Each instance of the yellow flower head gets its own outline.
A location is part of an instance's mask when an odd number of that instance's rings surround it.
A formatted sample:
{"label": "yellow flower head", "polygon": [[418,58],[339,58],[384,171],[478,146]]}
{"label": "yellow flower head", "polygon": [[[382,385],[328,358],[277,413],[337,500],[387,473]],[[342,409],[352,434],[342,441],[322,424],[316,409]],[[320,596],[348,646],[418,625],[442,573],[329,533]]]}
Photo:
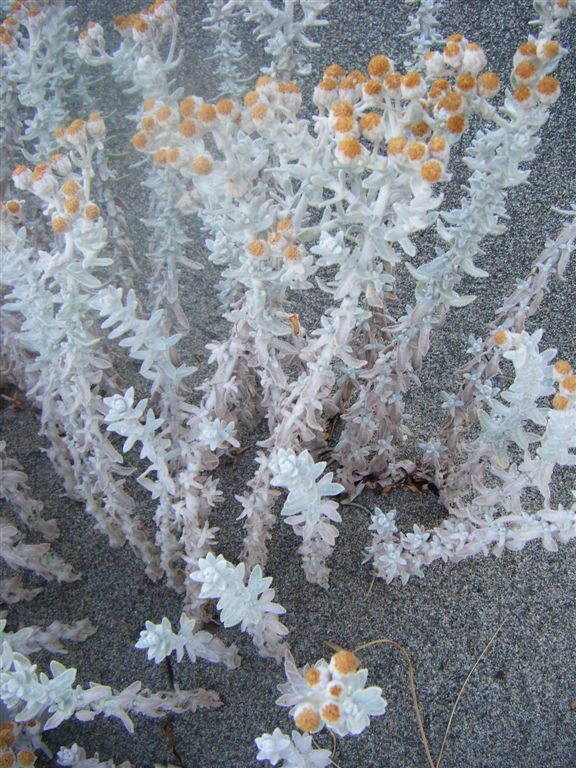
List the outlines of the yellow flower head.
{"label": "yellow flower head", "polygon": [[338,64],[333,64],[324,69],[324,79],[337,79],[341,78],[345,76],[345,71],[343,67]]}
{"label": "yellow flower head", "polygon": [[345,101],[338,101],[332,106],[331,113],[333,117],[349,117],[353,116],[354,112],[352,105]]}
{"label": "yellow flower head", "polygon": [[21,203],[17,200],[7,200],[6,209],[10,215],[16,216],[22,211],[22,207]]}
{"label": "yellow flower head", "polygon": [[423,180],[429,183],[434,183],[440,181],[443,173],[443,166],[438,160],[432,159],[424,162],[420,167],[420,175]]}
{"label": "yellow flower head", "polygon": [[191,95],[182,99],[179,104],[179,108],[181,116],[186,118],[191,116],[195,113],[197,106],[197,102]]}
{"label": "yellow flower head", "polygon": [[132,144],[135,149],[139,151],[142,151],[147,147],[148,141],[146,134],[141,130],[132,136]]}
{"label": "yellow flower head", "polygon": [[423,160],[427,153],[427,148],[425,142],[415,141],[413,142],[409,142],[406,147],[406,154],[409,160],[417,162]]}
{"label": "yellow flower head", "polygon": [[265,258],[268,252],[267,245],[265,241],[261,239],[255,239],[249,243],[247,249],[250,255],[256,258]]}
{"label": "yellow flower head", "polygon": [[100,209],[96,204],[92,203],[88,203],[84,208],[84,216],[87,220],[92,221],[97,220],[100,214]]}
{"label": "yellow flower head", "polygon": [[220,99],[216,104],[216,113],[221,117],[226,117],[231,115],[234,111],[235,106],[233,101],[230,99]]}
{"label": "yellow flower head", "polygon": [[300,247],[294,244],[290,244],[284,248],[283,252],[283,256],[286,261],[293,262],[299,261],[301,257],[301,252]]}
{"label": "yellow flower head", "polygon": [[497,74],[491,71],[487,71],[478,76],[478,91],[481,96],[485,98],[490,98],[498,92],[500,85],[500,81]]}
{"label": "yellow flower head", "polygon": [[564,395],[560,394],[561,393],[556,393],[552,400],[552,408],[556,410],[560,410],[562,411],[567,409],[570,404],[570,399]]}
{"label": "yellow flower head", "polygon": [[510,334],[506,330],[502,329],[497,329],[493,335],[493,339],[495,344],[499,346],[504,346],[509,342],[510,338]]}
{"label": "yellow flower head", "polygon": [[259,94],[255,91],[249,91],[244,97],[243,104],[248,108],[253,107],[259,100]]}
{"label": "yellow flower head", "polygon": [[394,157],[398,156],[402,154],[408,142],[406,138],[402,136],[398,136],[390,138],[387,143],[387,151],[388,155]]}
{"label": "yellow flower head", "polygon": [[568,361],[564,360],[559,360],[553,365],[553,370],[555,377],[562,378],[571,374],[572,372],[572,366]]}
{"label": "yellow flower head", "polygon": [[53,231],[58,234],[62,234],[68,231],[70,227],[68,222],[62,215],[57,215],[52,218],[51,224]]}
{"label": "yellow flower head", "polygon": [[203,103],[198,109],[196,116],[201,123],[208,124],[212,123],[216,117],[216,110],[214,106],[207,103]]}
{"label": "yellow flower head", "polygon": [[320,714],[322,718],[327,724],[329,726],[338,722],[341,718],[342,714],[340,706],[337,702],[333,701],[324,703],[320,710]]}
{"label": "yellow flower head", "polygon": [[301,704],[296,709],[294,713],[294,720],[297,727],[302,731],[310,733],[319,729],[321,725],[321,719],[318,711],[308,704]]}
{"label": "yellow flower head", "polygon": [[391,61],[384,55],[376,55],[369,60],[367,70],[370,75],[375,78],[382,78],[391,70]]}
{"label": "yellow flower head", "polygon": [[32,751],[28,750],[21,750],[17,753],[17,757],[18,765],[22,768],[31,768],[35,763],[37,759],[36,755]]}
{"label": "yellow flower head", "polygon": [[306,682],[309,687],[316,687],[321,680],[322,676],[321,671],[316,667],[311,667],[305,671],[305,678]]}
{"label": "yellow flower head", "polygon": [[192,118],[186,118],[180,123],[179,131],[182,136],[186,138],[192,138],[196,135],[198,131],[196,123]]}
{"label": "yellow flower head", "polygon": [[351,160],[360,156],[361,152],[361,146],[359,141],[354,138],[347,138],[340,141],[337,146],[338,152],[348,159]]}
{"label": "yellow flower head", "polygon": [[67,179],[62,185],[60,190],[63,195],[75,197],[81,194],[82,189],[80,185],[76,180],[72,179]]}
{"label": "yellow flower head", "polygon": [[333,655],[330,661],[330,667],[332,671],[340,676],[347,676],[353,674],[357,671],[359,664],[358,659],[353,652],[345,650],[337,652]]}
{"label": "yellow flower head", "polygon": [[74,215],[78,213],[80,209],[80,200],[75,197],[67,197],[64,202],[63,207],[65,212],[70,215]]}
{"label": "yellow flower head", "polygon": [[206,175],[210,174],[213,168],[213,163],[211,158],[207,155],[198,155],[193,159],[192,164],[192,169],[193,173],[200,175]]}

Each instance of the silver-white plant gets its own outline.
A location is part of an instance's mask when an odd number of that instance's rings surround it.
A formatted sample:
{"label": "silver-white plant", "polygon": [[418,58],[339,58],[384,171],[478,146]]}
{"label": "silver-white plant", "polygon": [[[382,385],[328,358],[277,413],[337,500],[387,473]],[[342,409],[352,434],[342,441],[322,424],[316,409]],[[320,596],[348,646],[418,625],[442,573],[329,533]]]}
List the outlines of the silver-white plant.
{"label": "silver-white plant", "polygon": [[74,717],[85,722],[93,719],[99,714],[120,719],[129,733],[135,730],[129,714],[145,714],[150,717],[162,717],[169,712],[184,712],[204,707],[216,707],[222,704],[216,692],[203,689],[188,691],[163,691],[154,693],[143,687],[139,680],[119,692],[115,692],[108,686],[92,683],[88,689],[75,684],[76,669],[68,668],[53,659],[50,664],[51,678],[43,672],[37,673],[37,665],[32,664],[28,656],[15,650],[8,640],[4,639],[2,645],[2,660],[0,670],[0,696],[11,717],[18,723],[38,719],[42,721],[44,730],[55,728],[65,720]]}
{"label": "silver-white plant", "polygon": [[316,582],[327,588],[329,570],[325,564],[325,559],[331,554],[339,530],[331,523],[341,522],[337,502],[323,498],[338,495],[345,489],[342,485],[332,482],[332,473],[321,477],[327,462],[315,463],[309,451],[304,451],[297,455],[290,449],[279,449],[269,464],[273,475],[272,485],[288,489],[288,496],[280,514],[286,518],[285,522],[293,528],[295,533],[303,538],[303,543],[299,550],[303,558],[304,569],[308,579],[312,583]]}
{"label": "silver-white plant", "polygon": [[[91,757],[87,757],[86,750],[75,743],[68,748],[64,747],[59,750],[56,756],[59,765],[65,768],[116,768],[116,764],[111,759],[100,761],[98,753],[96,753]],[[127,761],[125,761],[118,765],[118,768],[132,768],[132,764]]]}
{"label": "silver-white plant", "polygon": [[174,652],[179,663],[182,659],[185,651],[189,659],[193,664],[199,658],[214,662],[223,661],[229,669],[237,667],[240,662],[236,646],[227,647],[217,638],[205,631],[194,631],[196,623],[195,619],[182,614],[180,618],[180,629],[176,634],[173,630],[170,622],[165,616],[159,624],[147,621],[145,630],[140,633],[140,637],[135,647],[139,649],[147,650],[148,659],[158,664]]}
{"label": "silver-white plant", "polygon": [[200,598],[218,599],[217,607],[224,627],[230,627],[240,624],[242,630],[252,636],[256,645],[263,656],[282,657],[285,648],[282,639],[289,631],[276,617],[285,613],[285,609],[273,601],[276,592],[269,587],[272,581],[271,577],[264,577],[260,566],[255,566],[245,584],[245,567],[244,562],[234,566],[221,555],[217,557],[210,553],[199,561],[199,570],[191,574],[191,579],[202,584]]}
{"label": "silver-white plant", "polygon": [[246,21],[255,25],[257,39],[266,41],[263,49],[271,58],[271,65],[262,71],[281,80],[287,80],[295,76],[307,75],[311,71],[310,66],[300,48],[311,48],[319,46],[306,35],[308,28],[316,28],[327,24],[325,19],[319,18],[320,14],[328,8],[331,0],[282,0],[280,7],[267,0],[254,3],[249,0],[227,0],[219,12],[222,18],[240,16]]}
{"label": "silver-white plant", "polygon": [[[368,673],[350,650],[299,669],[291,653],[272,579],[264,574],[275,524],[281,517],[303,541],[299,547],[306,579],[327,589],[343,504],[354,504],[366,488],[389,491],[411,477],[436,490],[447,514],[438,526],[401,532],[395,509],[373,508],[366,559],[377,578],[405,583],[435,561],[456,562],[477,554],[501,556],[537,539],[549,552],[576,538],[576,491],[559,496],[558,469],[576,467],[576,376],[570,362],[541,347],[543,331],[526,329],[553,278],[562,277],[576,242],[576,207],[561,212],[566,222],[497,311],[487,331],[468,341],[467,361],[453,390],[441,394],[446,421],[436,433],[414,441],[407,406],[431,343],[451,314],[475,300],[461,286],[486,278],[485,241],[506,232],[507,197],[529,178],[529,168],[562,87],[554,74],[568,52],[558,38],[576,0],[535,0],[534,33],[516,50],[501,103],[492,102],[501,85],[482,46],[460,34],[440,36],[441,0],[421,0],[409,19],[407,33],[414,42],[408,71],[401,72],[387,55],[375,54],[364,73],[332,64],[312,90],[312,107],[302,116],[302,91],[294,79],[312,72],[305,50],[315,48],[330,0],[213,0],[205,23],[217,37],[219,89],[227,96],[211,101],[177,86],[179,17],[176,0],[157,0],[143,11],[114,19],[121,41],[114,51],[97,21],[81,33],[72,58],[72,11],[60,0],[41,8],[15,2],[13,18],[0,30],[6,77],[1,89],[5,146],[15,192],[1,207],[2,375],[23,391],[38,410],[47,453],[69,496],[82,504],[113,547],[128,543],[152,580],[162,580],[184,599],[178,632],[167,617],[146,624],[135,646],[156,663],[211,661],[237,668],[240,655],[205,628],[214,600],[222,626],[247,632],[262,656],[284,662],[286,678],[278,704],[288,707],[297,730],[288,737],[278,728],[257,738],[258,760],[291,768],[327,766],[331,755],[315,747],[311,734],[325,729],[333,736],[358,735],[387,710],[380,686],[366,686]],[[130,732],[134,713],[156,717],[222,705],[217,692],[201,689],[151,692],[137,680],[119,692],[104,684],[76,685],[76,669],[52,660],[48,676],[29,658],[43,649],[61,654],[63,640],[85,640],[95,631],[89,620],[8,630],[1,619],[0,695],[15,735],[40,749],[34,717],[46,731],[71,718],[118,717]],[[152,267],[144,281],[123,260],[123,225],[114,208],[105,119],[85,101],[82,116],[70,121],[64,91],[71,76],[85,77],[82,67],[96,67],[142,104],[134,108],[131,148],[149,206],[140,220],[150,232],[145,255]],[[0,521],[1,555],[10,568],[29,569],[46,580],[75,581],[80,576],[51,550],[59,529],[31,494],[25,471],[0,442],[1,492],[17,515]],[[209,342],[205,364],[180,362],[183,339],[196,331],[195,314],[181,305],[181,286],[200,262],[190,256],[190,220],[201,230],[211,264],[221,271],[217,298],[230,335]],[[222,555],[211,515],[225,497],[215,473],[223,459],[240,457],[258,426],[264,431],[255,448],[255,471],[236,500],[244,537],[237,565]],[[243,55],[235,33],[247,21],[270,60],[251,90],[243,94]],[[476,131],[461,153],[468,174],[459,202],[446,209],[444,195],[457,145],[471,124]],[[113,767],[75,745],[58,753],[61,766]],[[15,577],[1,583],[0,596],[9,605],[40,593]],[[325,296],[315,328],[299,308],[316,285]],[[399,311],[402,267],[413,281],[413,298]],[[433,256],[427,260],[418,238],[427,231],[437,238]],[[135,492],[147,492],[153,520],[145,524]],[[26,544],[19,523],[46,541]]]}

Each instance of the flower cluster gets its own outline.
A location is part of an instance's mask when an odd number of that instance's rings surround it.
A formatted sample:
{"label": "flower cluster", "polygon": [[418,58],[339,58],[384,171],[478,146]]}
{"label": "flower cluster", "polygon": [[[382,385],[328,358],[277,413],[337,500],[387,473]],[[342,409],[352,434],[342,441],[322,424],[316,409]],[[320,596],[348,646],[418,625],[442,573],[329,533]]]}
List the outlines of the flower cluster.
{"label": "flower cluster", "polygon": [[519,46],[514,57],[514,66],[511,79],[513,87],[512,98],[516,106],[525,109],[532,107],[539,102],[546,105],[555,103],[560,94],[560,88],[558,80],[548,73],[554,69],[559,56],[566,52],[557,40],[551,39],[536,39],[531,37]]}
{"label": "flower cluster", "polygon": [[5,184],[6,176],[23,155],[29,161],[36,156],[45,156],[54,150],[53,130],[66,121],[74,91],[82,83],[80,78],[71,86],[77,72],[77,60],[72,46],[73,32],[71,20],[74,10],[62,2],[44,3],[17,0],[6,4],[9,14],[0,25],[0,50],[2,54],[2,84],[0,91],[2,102],[2,118],[0,130],[2,160],[1,181]]}
{"label": "flower cluster", "polygon": [[573,369],[569,362],[565,360],[559,360],[553,364],[553,376],[558,385],[558,390],[552,400],[552,407],[557,410],[563,411],[574,407],[576,400],[576,376],[573,371]]}
{"label": "flower cluster", "polygon": [[120,34],[135,42],[140,42],[148,35],[152,41],[157,33],[157,29],[165,25],[172,23],[176,20],[175,0],[155,0],[151,5],[139,12],[130,14],[126,16],[116,16],[114,22]]}
{"label": "flower cluster", "polygon": [[20,723],[13,720],[6,720],[0,723],[0,765],[7,768],[33,768],[38,757],[35,751],[44,747],[40,739],[41,725],[38,720],[32,719],[25,723]]}
{"label": "flower cluster", "polygon": [[[105,124],[99,113],[92,113],[87,120],[76,119],[67,126],[57,130],[55,136],[64,148],[77,155],[74,162],[68,154],[58,153],[53,155],[48,162],[39,163],[32,169],[24,165],[17,166],[12,175],[14,184],[17,189],[31,192],[43,202],[45,215],[50,216],[51,226],[55,234],[64,234],[71,231],[78,246],[83,246],[87,257],[100,250],[104,244],[106,230],[100,215],[100,208],[90,199],[89,186],[74,166],[89,166],[95,151],[102,148],[105,135]],[[13,206],[19,201],[11,201]]]}
{"label": "flower cluster", "polygon": [[[335,158],[341,164],[373,167],[381,142],[386,140],[386,152],[390,162],[407,174],[418,173],[424,182],[432,183],[448,179],[445,170],[451,145],[460,139],[466,127],[469,113],[483,111],[486,99],[495,95],[499,86],[497,74],[488,71],[479,74],[486,64],[486,56],[480,46],[457,34],[449,37],[443,51],[428,51],[424,56],[426,74],[411,70],[404,74],[395,70],[393,60],[382,54],[374,55],[367,65],[367,75],[356,69],[348,73],[337,63],[325,69],[323,80],[315,88],[314,100],[321,111],[328,110],[328,127],[335,140]],[[370,155],[360,139],[372,148]]]}
{"label": "flower cluster", "polygon": [[[165,166],[177,170],[185,179],[193,181],[201,190],[210,188],[207,178],[215,171],[218,176],[231,172],[231,161],[234,155],[231,139],[241,131],[247,134],[259,133],[272,139],[280,125],[293,123],[301,102],[300,90],[296,84],[279,82],[268,76],[263,76],[257,79],[255,89],[245,95],[243,105],[227,97],[211,103],[196,95],[189,95],[180,99],[178,103],[167,103],[157,99],[146,99],[144,103],[138,131],[132,136],[132,145],[138,151],[150,155],[158,166]],[[247,191],[237,181],[229,180],[226,185],[235,196],[240,196]]]}
{"label": "flower cluster", "polygon": [[[247,246],[247,253],[255,259],[266,261],[268,266],[275,270],[284,267],[284,273],[280,279],[292,282],[295,279],[312,276],[315,270],[312,255],[306,251],[302,243],[298,242],[294,223],[291,217],[283,217],[277,220],[275,229],[270,229],[266,235],[266,239],[257,238],[249,242]],[[292,325],[296,336],[298,326]]]}
{"label": "flower cluster", "polygon": [[306,665],[302,670],[298,670],[290,654],[285,655],[285,667],[287,682],[278,686],[283,695],[275,702],[281,706],[291,707],[290,713],[297,727],[302,731],[309,733],[316,733],[326,727],[338,736],[357,735],[363,732],[370,724],[370,717],[381,715],[386,711],[387,703],[382,697],[382,689],[376,686],[366,687],[368,673],[367,669],[359,669],[359,661],[355,654],[350,651],[343,650],[335,653],[327,663],[323,658],[313,665]]}
{"label": "flower cluster", "polygon": [[[80,33],[76,48],[79,59],[93,66],[111,65],[120,81],[129,81],[131,89],[142,91],[147,95],[156,96],[166,92],[167,74],[179,64],[181,57],[175,54],[178,19],[175,0],[156,0],[141,12],[115,17],[115,27],[122,37],[122,42],[118,49],[111,55],[106,52],[103,27],[96,22],[90,20],[86,29]],[[168,37],[170,42],[165,58],[162,51],[163,43]]]}

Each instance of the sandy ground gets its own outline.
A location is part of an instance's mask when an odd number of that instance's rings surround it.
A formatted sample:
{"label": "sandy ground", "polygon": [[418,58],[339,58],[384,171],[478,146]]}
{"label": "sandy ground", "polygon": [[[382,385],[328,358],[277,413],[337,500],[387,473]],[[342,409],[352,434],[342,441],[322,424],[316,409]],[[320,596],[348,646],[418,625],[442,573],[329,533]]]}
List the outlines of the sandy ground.
{"label": "sandy ground", "polygon": [[[333,558],[330,593],[305,583],[291,529],[281,523],[276,526],[267,573],[273,577],[278,601],[288,610],[285,619],[294,656],[300,666],[329,654],[327,639],[349,648],[378,637],[390,637],[407,647],[416,667],[416,680],[425,724],[434,754],[439,748],[453,701],[468,671],[502,620],[507,620],[495,644],[470,681],[453,726],[443,765],[447,768],[565,768],[576,765],[576,690],[575,609],[576,544],[551,554],[535,543],[518,554],[472,559],[453,566],[438,563],[426,570],[426,579],[394,584],[373,583],[362,553],[369,540],[367,515],[357,508],[346,508]],[[27,470],[34,496],[44,500],[47,517],[57,517],[64,534],[56,549],[82,573],[82,581],[60,587],[48,585],[41,599],[10,611],[10,626],[89,617],[100,629],[87,643],[72,645],[63,662],[78,669],[77,680],[86,686],[91,679],[120,689],[137,679],[153,690],[170,687],[165,665],[156,667],[132,647],[146,620],[160,621],[164,615],[177,624],[181,600],[167,589],[147,581],[141,565],[126,548],[112,551],[78,504],[67,499],[37,440],[38,416],[27,404],[21,412],[5,407],[0,424],[10,452]],[[413,396],[416,429],[428,435],[439,418],[437,391],[452,386],[451,372],[463,356],[469,334],[479,335],[549,235],[559,232],[561,217],[550,212],[550,206],[567,207],[576,197],[576,140],[573,107],[576,96],[576,66],[573,52],[562,63],[559,72],[563,93],[544,129],[529,184],[510,192],[508,232],[487,242],[482,264],[492,277],[473,286],[477,302],[452,314],[447,329],[436,339],[423,374],[423,387]],[[287,711],[275,707],[276,687],[284,678],[281,667],[258,656],[249,639],[236,630],[218,631],[220,638],[239,644],[243,665],[233,672],[206,663],[174,665],[176,681],[183,688],[204,686],[218,690],[224,703],[221,709],[173,718],[173,738],[185,768],[246,768],[255,764],[254,737],[278,727],[291,731]],[[426,765],[411,703],[404,661],[396,650],[386,648],[362,653],[370,683],[381,685],[389,704],[386,717],[375,719],[362,737],[340,740],[334,760],[343,768],[366,767],[414,768]],[[315,74],[335,60],[348,68],[365,66],[372,54],[385,52],[402,62],[409,42],[399,36],[409,10],[398,0],[334,0],[327,14],[331,25],[316,34],[323,47],[311,53]],[[530,1],[447,0],[440,20],[447,35],[458,30],[485,47],[491,67],[506,78],[515,46],[526,38],[533,13]],[[89,725],[70,721],[45,738],[53,749],[77,741],[91,754],[150,768],[155,762],[172,762],[164,722],[137,718],[135,736],[127,734],[119,721],[99,719]],[[213,291],[219,273],[211,265],[183,286],[184,302],[195,322],[185,347],[187,359],[206,360],[204,346],[212,337],[226,335],[226,324],[218,316]],[[207,57],[213,42],[200,25],[207,4],[198,0],[181,1],[182,45],[187,53],[179,81],[187,91],[209,97],[214,90]],[[558,348],[563,356],[576,362],[575,265],[571,264],[564,282],[555,284],[530,328],[544,327],[546,345]],[[233,560],[238,556],[242,534],[235,497],[254,468],[250,452],[218,470],[226,499],[213,518],[220,529],[220,551]],[[361,502],[398,508],[402,529],[437,523],[444,513],[434,497],[396,491],[380,500],[366,496]],[[90,18],[108,24],[115,14],[138,9],[138,4],[87,0],[77,3],[80,27]],[[142,215],[142,192],[124,184],[120,191],[128,207],[135,241],[146,241],[136,215]],[[573,47],[576,41],[575,18],[563,27],[562,42]],[[119,95],[107,81],[101,83],[99,96],[113,104]],[[574,484],[574,475],[564,474],[562,488],[565,495]],[[191,250],[200,259],[205,253],[200,237]],[[143,515],[153,509],[144,492],[141,496]],[[258,63],[254,45],[247,40],[255,70]],[[328,748],[329,738],[319,735],[318,742]],[[456,163],[456,178],[465,169]]]}

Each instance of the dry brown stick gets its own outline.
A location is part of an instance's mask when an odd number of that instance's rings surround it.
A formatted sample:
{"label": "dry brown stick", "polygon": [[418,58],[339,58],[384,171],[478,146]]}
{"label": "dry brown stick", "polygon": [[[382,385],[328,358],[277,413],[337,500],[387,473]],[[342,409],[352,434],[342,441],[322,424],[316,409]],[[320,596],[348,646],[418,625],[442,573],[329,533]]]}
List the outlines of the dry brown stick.
{"label": "dry brown stick", "polygon": [[440,768],[449,733],[455,713],[464,691],[465,687],[482,659],[488,651],[495,640],[497,636],[508,619],[506,617],[499,625],[470,670],[462,685],[452,708],[444,736],[436,763],[436,768]]}
{"label": "dry brown stick", "polygon": [[[180,768],[186,768],[175,744],[174,723],[174,715],[170,712],[166,717],[163,724],[163,732],[167,741],[168,753],[176,759]],[[174,672],[170,659],[166,656],[165,660],[165,664],[170,685],[172,690],[176,690]]]}
{"label": "dry brown stick", "polygon": [[[387,638],[377,639],[361,645],[355,649],[354,653],[377,645],[384,644],[392,645],[402,653],[408,665],[409,677],[409,683],[416,717],[422,742],[430,768],[441,768],[442,761],[449,734],[456,711],[465,689],[469,681],[480,662],[493,644],[497,636],[508,619],[506,617],[500,624],[476,660],[465,679],[462,685],[452,708],[437,759],[434,761],[422,719],[416,689],[414,668],[408,653],[405,648],[395,641]],[[326,643],[335,648],[335,644]]]}
{"label": "dry brown stick", "polygon": [[354,653],[377,645],[384,644],[392,645],[403,654],[408,666],[409,678],[409,683],[411,692],[417,721],[428,764],[432,768],[436,768],[431,752],[421,715],[415,683],[414,668],[408,653],[403,646],[391,639],[384,638],[371,641],[357,647],[354,651]]}

